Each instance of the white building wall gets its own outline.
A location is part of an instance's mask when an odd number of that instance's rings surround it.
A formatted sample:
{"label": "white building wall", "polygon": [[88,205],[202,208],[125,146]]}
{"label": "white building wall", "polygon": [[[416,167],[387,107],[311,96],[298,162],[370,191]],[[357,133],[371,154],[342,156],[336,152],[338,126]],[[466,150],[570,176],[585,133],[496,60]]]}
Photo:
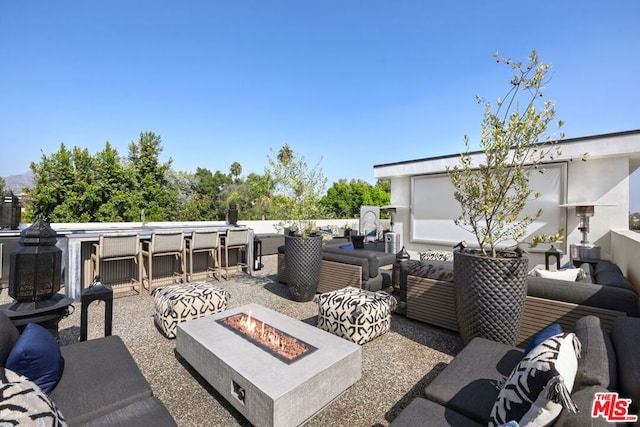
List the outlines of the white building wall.
{"label": "white building wall", "polygon": [[[629,175],[640,165],[640,130],[632,131],[573,139],[562,143],[562,153],[556,161],[567,161],[566,203],[593,202],[607,206],[596,206],[594,217],[590,218],[590,231],[588,237],[590,243],[601,246],[601,258],[613,259],[611,229],[628,230],[629,190]],[[418,257],[418,252],[430,249],[441,249],[450,250],[450,247],[439,247],[422,243],[411,242],[410,217],[411,195],[411,177],[445,172],[447,167],[451,167],[458,163],[458,156],[445,156],[436,158],[422,159],[374,166],[374,178],[389,179],[391,183],[391,204],[398,206],[407,206],[396,211],[394,230],[401,234],[402,243],[414,259]],[[575,207],[567,207],[566,212],[565,242],[561,247],[564,253],[563,263],[570,262],[569,245],[581,243],[582,235],[578,229],[579,219],[575,214]],[[530,266],[544,262],[544,255],[540,253],[530,253]],[[475,165],[482,161],[483,153],[475,153],[473,159]],[[586,153],[586,161],[582,161],[582,155]]]}
{"label": "white building wall", "polygon": [[[570,162],[568,172],[568,186],[567,203],[592,202],[606,206],[595,206],[594,216],[590,218],[590,230],[588,237],[590,243],[601,246],[601,257],[605,259],[612,259],[611,239],[610,230],[615,229],[621,230],[628,229],[629,195],[629,162],[627,158],[615,157],[611,158],[589,159],[585,162]],[[579,219],[575,213],[575,207],[568,207],[567,212],[567,244],[579,244],[583,236],[578,229]]]}

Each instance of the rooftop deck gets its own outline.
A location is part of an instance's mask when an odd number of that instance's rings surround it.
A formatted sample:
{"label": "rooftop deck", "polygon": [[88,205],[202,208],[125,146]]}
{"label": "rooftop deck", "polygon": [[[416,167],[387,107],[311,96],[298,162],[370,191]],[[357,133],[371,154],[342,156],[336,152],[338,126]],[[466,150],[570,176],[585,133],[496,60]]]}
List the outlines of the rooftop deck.
{"label": "rooftop deck", "polygon": [[[463,345],[454,333],[411,320],[399,315],[394,315],[390,332],[362,346],[362,379],[308,421],[307,426],[347,425],[354,426],[386,426],[397,416],[452,359]],[[146,293],[141,295],[114,299],[113,334],[121,336],[156,394],[162,401],[180,426],[246,426],[250,423],[220,396],[206,381],[175,353],[175,340],[168,340],[153,326],[153,298]],[[263,256],[264,269],[254,272],[253,277],[246,275],[234,275],[227,281],[219,282],[219,286],[227,288],[231,295],[229,308],[255,302],[315,326],[317,310],[315,302],[302,303],[290,301],[287,287],[276,281],[276,255]],[[78,342],[80,333],[80,308],[77,302],[75,312],[60,322],[60,345]],[[89,310],[89,339],[103,336],[104,303],[93,303]],[[5,290],[0,296],[0,304],[11,301]]]}

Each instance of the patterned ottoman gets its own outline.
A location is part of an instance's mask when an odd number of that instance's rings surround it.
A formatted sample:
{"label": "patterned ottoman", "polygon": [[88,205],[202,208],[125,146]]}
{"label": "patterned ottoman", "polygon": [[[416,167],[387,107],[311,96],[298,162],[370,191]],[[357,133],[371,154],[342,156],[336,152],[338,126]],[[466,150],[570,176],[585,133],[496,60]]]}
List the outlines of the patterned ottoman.
{"label": "patterned ottoman", "polygon": [[155,310],[154,319],[156,324],[168,338],[175,338],[178,323],[196,319],[209,315],[224,311],[229,301],[229,294],[226,290],[205,282],[196,282],[171,285],[155,289],[152,293],[155,304]]}
{"label": "patterned ottoman", "polygon": [[363,344],[389,331],[391,320],[391,313],[395,308],[397,302],[392,296],[373,292],[353,287],[346,287],[341,289],[317,295],[316,300],[319,310],[317,327],[358,344]]}

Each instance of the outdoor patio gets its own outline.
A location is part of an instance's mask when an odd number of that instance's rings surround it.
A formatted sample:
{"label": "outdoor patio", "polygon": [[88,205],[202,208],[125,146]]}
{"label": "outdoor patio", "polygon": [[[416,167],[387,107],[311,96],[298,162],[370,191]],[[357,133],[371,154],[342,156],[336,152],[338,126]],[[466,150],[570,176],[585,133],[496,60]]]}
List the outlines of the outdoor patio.
{"label": "outdoor patio", "polygon": [[[399,315],[393,315],[390,332],[362,346],[362,378],[337,399],[309,420],[307,426],[345,425],[356,426],[386,426],[417,396],[421,395],[425,386],[434,379],[462,348],[462,343],[454,333],[411,320]],[[113,334],[121,336],[153,389],[155,395],[160,398],[180,426],[238,426],[251,425],[242,416],[175,352],[175,340],[168,340],[156,328],[153,321],[153,298],[145,293],[141,295],[114,299]],[[229,290],[231,297],[228,309],[253,302],[313,325],[316,323],[317,305],[313,302],[302,303],[290,301],[287,287],[276,281],[277,255],[263,256],[264,269],[254,272],[253,276],[233,274],[229,281],[213,282]],[[76,304],[75,312],[60,322],[60,345],[78,342],[80,334],[80,306]],[[104,303],[93,303],[89,310],[89,340],[103,335]],[[4,291],[0,298],[2,303],[9,297]]]}

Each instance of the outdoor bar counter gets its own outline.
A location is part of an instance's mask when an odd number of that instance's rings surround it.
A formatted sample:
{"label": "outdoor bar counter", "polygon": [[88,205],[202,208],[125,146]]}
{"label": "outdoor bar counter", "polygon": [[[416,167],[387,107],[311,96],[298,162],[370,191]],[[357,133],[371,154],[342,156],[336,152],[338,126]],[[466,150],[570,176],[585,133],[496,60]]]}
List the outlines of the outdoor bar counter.
{"label": "outdoor bar counter", "polygon": [[[51,226],[58,234],[57,246],[62,250],[62,282],[65,287],[66,296],[79,301],[83,288],[89,285],[91,280],[89,268],[92,244],[99,242],[99,235],[107,233],[137,233],[141,240],[150,239],[153,231],[182,231],[187,239],[194,230],[202,230],[213,229],[223,233],[230,227],[235,227],[223,221],[206,221],[204,222],[153,222],[143,223],[139,222],[119,223],[52,223]],[[12,244],[4,243],[5,249],[14,248],[21,232],[27,225],[17,230],[1,230],[0,237],[0,245],[4,239]],[[9,270],[4,268],[0,274],[3,283],[8,282]],[[249,244],[247,250],[247,260],[253,260],[253,244]],[[250,228],[249,242],[253,242],[254,231]],[[252,262],[248,262],[247,272],[251,273]],[[3,256],[9,258],[11,253],[5,250]],[[242,223],[237,226],[242,228]]]}

